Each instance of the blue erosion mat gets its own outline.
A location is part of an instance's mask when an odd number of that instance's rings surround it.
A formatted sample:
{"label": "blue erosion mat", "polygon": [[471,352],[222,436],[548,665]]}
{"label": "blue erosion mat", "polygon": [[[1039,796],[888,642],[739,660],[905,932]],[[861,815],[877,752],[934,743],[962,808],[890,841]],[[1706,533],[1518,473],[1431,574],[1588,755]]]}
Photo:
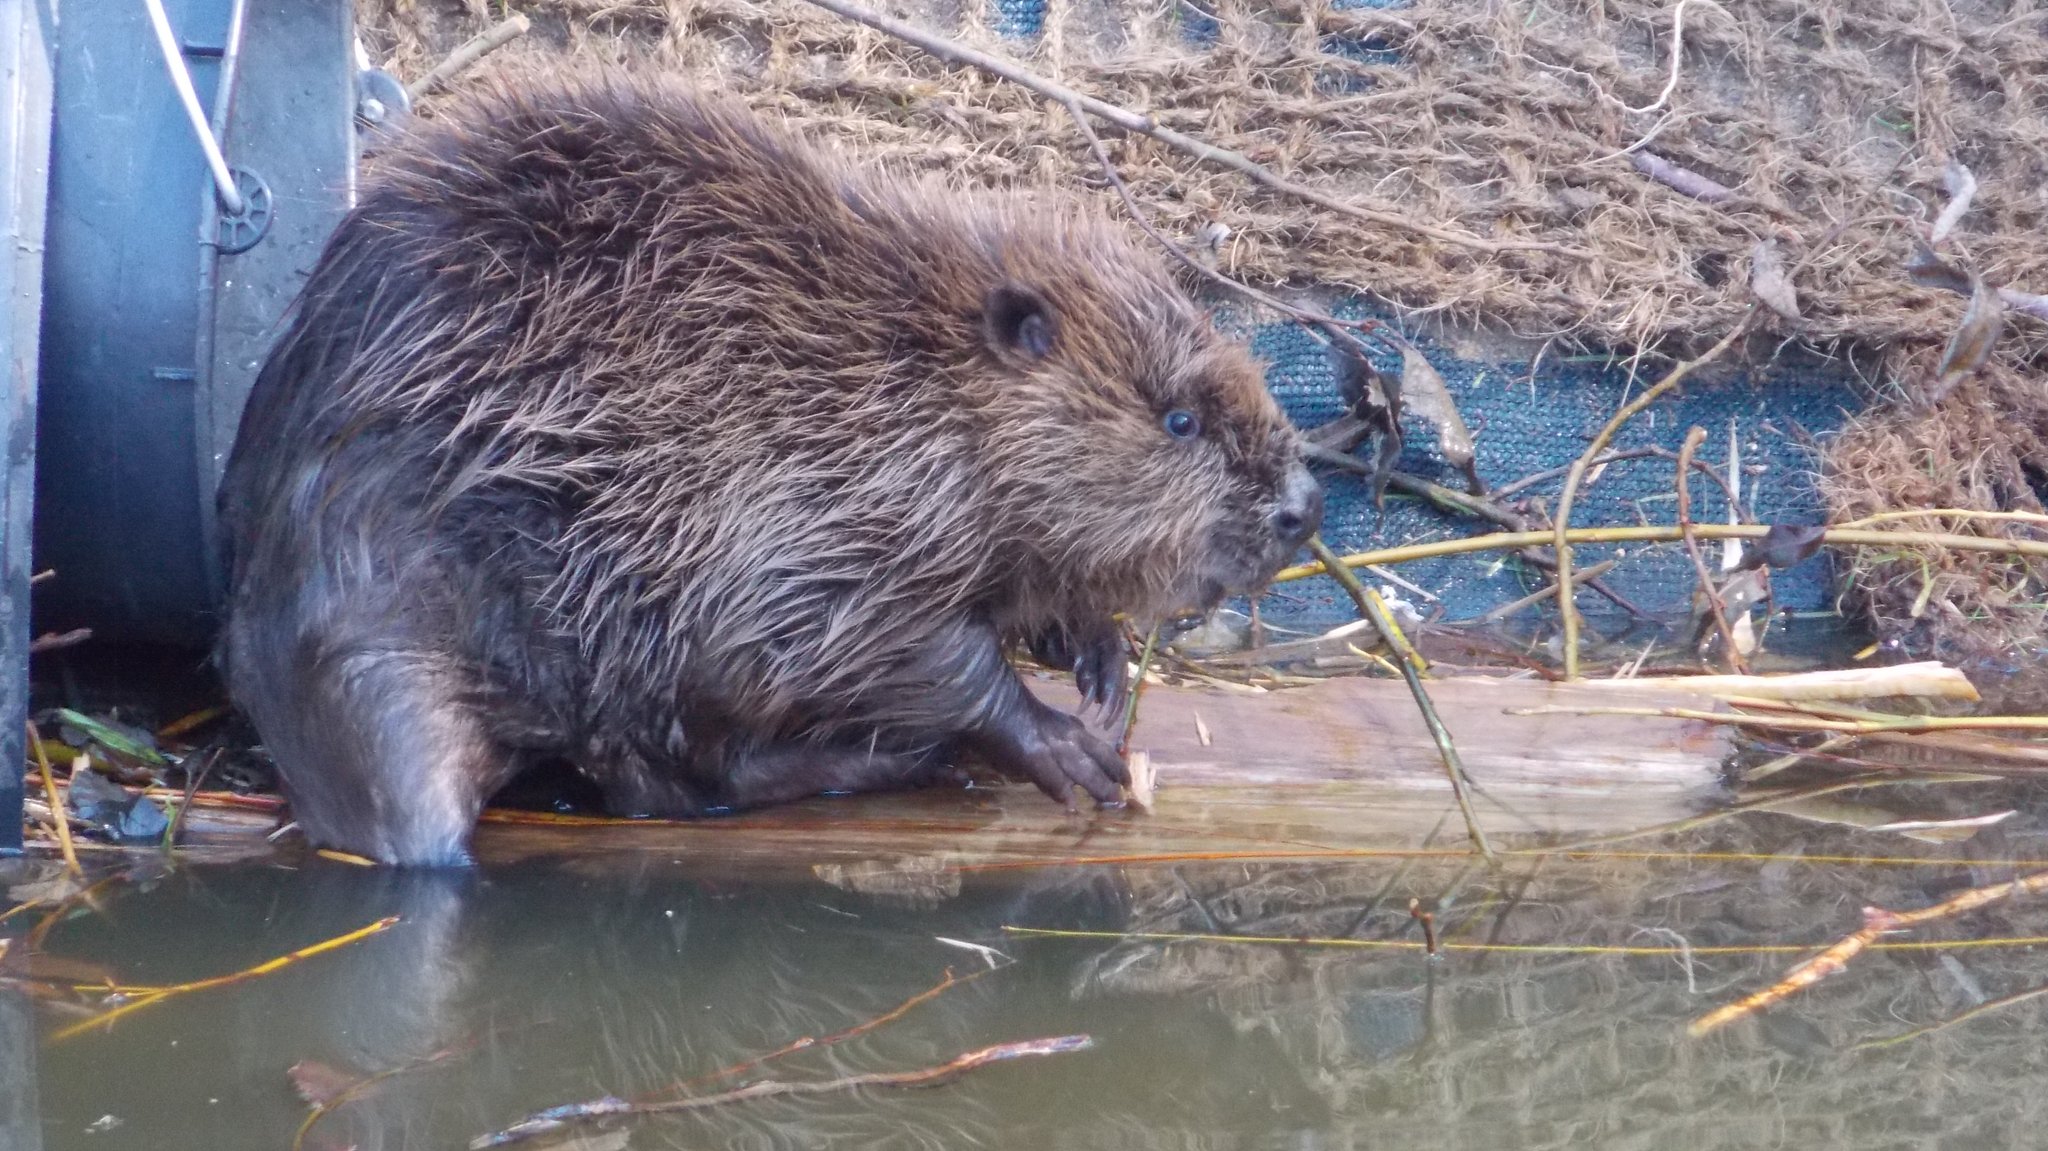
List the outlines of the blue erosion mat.
{"label": "blue erosion mat", "polygon": [[[1821,523],[1826,515],[1815,481],[1820,442],[1860,406],[1859,394],[1847,373],[1778,366],[1762,372],[1731,371],[1696,377],[1624,426],[1609,450],[1655,446],[1675,453],[1692,425],[1710,433],[1699,458],[1726,471],[1731,427],[1738,447],[1743,518],[1763,523]],[[1477,445],[1477,470],[1489,489],[1574,462],[1613,413],[1660,377],[1666,365],[1654,359],[1632,366],[1620,357],[1549,354],[1536,363],[1462,360],[1438,344],[1411,337],[1443,377]],[[1420,499],[1389,491],[1382,510],[1375,507],[1366,478],[1323,467],[1328,504],[1323,537],[1339,553],[1464,537],[1499,529],[1470,518],[1444,514]],[[1327,350],[1292,322],[1263,325],[1252,332],[1253,349],[1269,366],[1268,385],[1297,425],[1308,430],[1343,414]],[[1441,597],[1445,619],[1467,619],[1537,590],[1540,576],[1503,552],[1455,555],[1403,563],[1397,573]],[[1675,522],[1674,461],[1654,456],[1610,463],[1580,492],[1572,515],[1575,527]],[[1573,550],[1581,566],[1628,552],[1602,582],[1646,611],[1661,614],[1685,611],[1697,579],[1679,545],[1583,545]],[[1354,617],[1355,609],[1333,580],[1320,578],[1281,585],[1260,603],[1262,617],[1282,626],[1316,628]],[[1825,554],[1773,575],[1776,606],[1805,612],[1832,607],[1835,577]],[[1405,447],[1397,468],[1461,491],[1467,480],[1437,450],[1435,429],[1404,414]],[[1728,522],[1728,503],[1718,485],[1697,471],[1690,485],[1693,517],[1700,522]],[[1515,493],[1554,510],[1561,477]],[[1597,615],[1606,601],[1581,592],[1581,609]],[[1377,360],[1382,371],[1398,373],[1398,358]],[[1346,318],[1366,314],[1355,306],[1335,310]],[[1718,543],[1710,546],[1709,563],[1719,560]]]}

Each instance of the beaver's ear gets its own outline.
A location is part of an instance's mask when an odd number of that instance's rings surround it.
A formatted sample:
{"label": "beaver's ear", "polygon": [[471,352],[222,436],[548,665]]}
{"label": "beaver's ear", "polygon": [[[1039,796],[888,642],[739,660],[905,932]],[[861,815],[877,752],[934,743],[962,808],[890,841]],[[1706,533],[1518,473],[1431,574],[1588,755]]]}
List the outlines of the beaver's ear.
{"label": "beaver's ear", "polygon": [[1033,361],[1043,359],[1052,352],[1058,333],[1058,318],[1050,303],[1036,290],[1014,283],[1004,283],[991,290],[985,302],[983,320],[986,339],[997,353]]}

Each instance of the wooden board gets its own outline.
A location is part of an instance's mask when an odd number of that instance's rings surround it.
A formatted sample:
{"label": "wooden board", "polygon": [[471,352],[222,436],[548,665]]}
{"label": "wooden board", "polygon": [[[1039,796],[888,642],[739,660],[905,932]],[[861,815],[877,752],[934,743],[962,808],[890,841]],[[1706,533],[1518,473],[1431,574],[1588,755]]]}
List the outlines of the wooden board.
{"label": "wooden board", "polygon": [[[626,851],[717,856],[738,865],[822,869],[850,884],[936,874],[957,884],[960,872],[1081,858],[1124,859],[1191,853],[1360,856],[1432,842],[1457,851],[1465,843],[1440,758],[1403,683],[1394,680],[1343,678],[1305,687],[1261,693],[1155,685],[1146,688],[1135,742],[1159,767],[1155,810],[1068,813],[1025,784],[823,799],[741,816],[692,822],[589,825],[543,818],[488,823],[478,832],[477,853],[485,862],[561,852]],[[1705,722],[1633,717],[1507,714],[1512,709],[1613,703],[1596,689],[1530,680],[1432,680],[1430,690],[1480,790],[1479,815],[1489,832],[1585,835],[1629,830],[1685,817],[1702,807],[1732,746],[1725,728]],[[1630,696],[1630,705],[1714,708],[1704,697],[1667,693]],[[1058,707],[1078,702],[1071,684],[1037,679],[1032,688]]]}

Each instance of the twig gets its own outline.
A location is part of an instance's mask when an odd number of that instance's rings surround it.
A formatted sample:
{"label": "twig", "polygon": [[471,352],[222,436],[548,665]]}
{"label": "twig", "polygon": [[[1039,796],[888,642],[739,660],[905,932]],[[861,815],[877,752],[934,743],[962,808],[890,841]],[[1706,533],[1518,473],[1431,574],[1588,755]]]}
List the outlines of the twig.
{"label": "twig", "polygon": [[634,1103],[614,1097],[555,1107],[535,1114],[500,1131],[478,1137],[468,1144],[472,1151],[482,1151],[558,1130],[574,1122],[612,1116],[664,1114],[705,1109],[748,1100],[775,1096],[824,1094],[875,1086],[914,1087],[936,1085],[990,1063],[1025,1057],[1061,1054],[1088,1049],[1093,1041],[1085,1033],[995,1045],[962,1054],[943,1064],[911,1071],[862,1073],[820,1082],[761,1081],[718,1094],[652,1103]]}
{"label": "twig", "polygon": [[1628,152],[1630,163],[1641,173],[1691,198],[1710,204],[1725,204],[1736,198],[1733,190],[1707,177],[1647,151]]}
{"label": "twig", "polygon": [[37,726],[32,720],[27,723],[27,733],[38,764],[47,801],[51,810],[62,854],[67,869],[73,876],[83,876],[83,870],[77,857],[63,797],[57,791],[50,764]]}
{"label": "twig", "polygon": [[[2048,715],[1994,716],[1890,716],[1879,718],[1852,719],[1806,714],[1759,715],[1677,707],[1576,706],[1552,705],[1540,707],[1506,709],[1506,714],[1522,716],[1544,715],[1623,716],[1693,720],[1737,726],[1771,728],[1792,731],[1836,732],[1862,736],[1875,734],[1950,731],[2019,730],[2048,732]],[[1734,706],[1758,709],[1784,707],[1779,701],[1726,697],[1723,702]]]}
{"label": "twig", "polygon": [[[1572,465],[1567,464],[1537,472],[1494,488],[1491,494],[1497,500],[1503,501],[1525,489],[1567,475]],[[1658,449],[1649,447],[1607,452],[1594,461],[1593,467],[1602,467],[1612,463],[1657,456]]]}
{"label": "twig", "polygon": [[75,646],[91,639],[93,634],[91,628],[81,628],[61,633],[47,633],[34,639],[29,646],[29,655],[35,655]]}
{"label": "twig", "polygon": [[2048,889],[2048,872],[2038,872],[2007,883],[1966,890],[1931,907],[1909,912],[1895,912],[1875,907],[1863,908],[1864,926],[1796,967],[1774,985],[1698,1018],[1687,1029],[1696,1038],[1778,1002],[1840,970],[1883,935],[1962,914],[2020,894],[2037,894]]}
{"label": "twig", "polygon": [[676,1092],[741,1074],[774,1060],[799,1051],[828,1048],[894,1022],[915,1008],[938,997],[953,987],[974,981],[1001,968],[985,968],[965,977],[957,977],[949,967],[939,983],[910,997],[889,1011],[822,1038],[802,1037],[770,1052],[676,1084],[671,1090]]}
{"label": "twig", "polygon": [[1947,699],[1977,702],[1982,698],[1969,678],[1958,669],[1933,661],[1862,668],[1846,668],[1768,675],[1676,675],[1621,680],[1588,679],[1586,687],[1614,696],[1643,691],[1693,693],[1725,698],[1767,699],[1799,702],[1908,697]]}
{"label": "twig", "polygon": [[1677,519],[1684,547],[1696,571],[1701,592],[1723,641],[1731,669],[1737,674],[1748,675],[1751,671],[1737,645],[1736,636],[1728,618],[1726,604],[1702,556],[1691,517],[1688,478],[1695,453],[1706,437],[1705,429],[1695,426],[1690,429],[1680,449],[1676,470]]}
{"label": "twig", "polygon": [[[310,1102],[310,1110],[295,1132],[290,1151],[301,1151],[307,1135],[320,1119],[348,1104],[361,1098],[389,1080],[434,1066],[474,1050],[480,1044],[471,1042],[442,1049],[384,1070],[366,1075],[346,1085],[329,1097]],[[291,1069],[295,1076],[306,1066],[302,1062]]]}
{"label": "twig", "polygon": [[[1477,624],[1490,624],[1500,622],[1530,607],[1555,598],[1555,589],[1551,586],[1545,586],[1537,591],[1491,610],[1475,618],[1471,622]],[[1590,585],[1592,581],[1618,565],[1619,560],[1609,559],[1595,564],[1580,573],[1579,580]]]}
{"label": "twig", "polygon": [[2002,287],[1996,290],[2000,298],[2008,307],[2031,315],[2039,319],[2048,320],[2048,295],[2035,294],[2010,287]]}
{"label": "twig", "polygon": [[1104,143],[1093,129],[1077,94],[1061,102],[1088,143],[1106,179],[1117,193],[1136,225],[1181,264],[1195,274],[1244,298],[1337,338],[1341,336],[1352,341],[1356,354],[1365,357],[1367,350],[1348,334],[1338,330],[1347,328],[1364,329],[1378,327],[1378,321],[1348,321],[1339,319],[1318,309],[1291,304],[1223,273],[1198,261],[1181,245],[1160,231],[1150,221],[1111,158]]}
{"label": "twig", "polygon": [[1425,953],[1433,959],[1439,955],[1437,936],[1433,913],[1422,909],[1420,899],[1411,897],[1408,907],[1411,918],[1420,924],[1424,938]]}
{"label": "twig", "polygon": [[[1493,495],[1479,496],[1451,489],[1406,472],[1388,470],[1383,474],[1386,487],[1426,499],[1440,509],[1486,520],[1511,531],[1529,531],[1529,520],[1505,506]],[[1379,481],[1383,475],[1378,469],[1346,453],[1312,443],[1304,444],[1305,458]],[[1597,575],[1583,575],[1580,579],[1587,587],[1639,618],[1647,615],[1633,603],[1598,580]],[[1543,549],[1533,547],[1520,550],[1522,560],[1547,571],[1555,568],[1555,562]]]}
{"label": "twig", "polygon": [[407,98],[414,103],[437,90],[486,55],[525,34],[531,28],[528,18],[522,14],[513,15],[461,45],[422,78],[407,87]]}
{"label": "twig", "polygon": [[1136,723],[1140,697],[1144,689],[1154,653],[1157,646],[1158,628],[1155,624],[1148,633],[1141,652],[1136,679],[1131,686],[1121,721],[1118,739],[1115,749],[1118,755],[1128,760],[1130,753],[1130,740]]}
{"label": "twig", "polygon": [[178,995],[217,988],[268,975],[305,959],[349,945],[387,930],[401,921],[398,916],[390,916],[348,933],[297,950],[230,974],[170,986],[151,986],[79,987],[80,991],[101,991],[134,997],[127,1002],[56,1032],[49,1040],[54,1043],[62,1041],[85,1031],[108,1025],[119,1018]]}
{"label": "twig", "polygon": [[173,721],[158,729],[155,733],[156,739],[160,742],[180,737],[201,726],[226,715],[229,709],[222,704],[192,712]]}
{"label": "twig", "polygon": [[166,851],[172,850],[196,796],[222,755],[222,748],[214,747],[197,773],[190,776],[178,807],[166,829],[163,845]]}
{"label": "twig", "polygon": [[1557,566],[1556,577],[1559,608],[1563,624],[1563,655],[1565,680],[1578,679],[1579,619],[1572,596],[1573,579],[1569,532],[1570,515],[1576,494],[1591,460],[1599,455],[1623,425],[1685,379],[1694,370],[1719,356],[1746,331],[1757,310],[1753,304],[1738,323],[1703,355],[1676,365],[1658,382],[1612,416],[1568,473],[1560,495],[1553,536]]}
{"label": "twig", "polygon": [[1286,179],[1242,155],[1160,125],[1149,117],[1086,95],[1016,65],[844,0],[809,0],[813,4],[919,48],[947,62],[970,66],[1017,84],[1061,104],[1074,105],[1126,131],[1156,139],[1198,159],[1232,169],[1268,188],[1362,220],[1425,236],[1450,244],[1483,252],[1538,251],[1580,260],[1592,260],[1594,253],[1542,241],[1490,240],[1428,225],[1394,213],[1365,208]]}
{"label": "twig", "polygon": [[2016,522],[2048,527],[2048,514],[2020,511],[1997,511],[1950,508],[1912,510],[1896,510],[1871,514],[1837,525],[1843,527],[1861,527],[1883,522],[1925,518],[1957,518],[1973,520]]}
{"label": "twig", "polygon": [[1474,847],[1491,865],[1498,862],[1475,815],[1468,792],[1468,778],[1455,744],[1422,683],[1423,660],[1403,634],[1376,592],[1362,584],[1319,537],[1310,537],[1308,547],[1347,591],[1364,617],[1370,619],[1396,654],[1399,666],[1441,756],[1458,805]]}

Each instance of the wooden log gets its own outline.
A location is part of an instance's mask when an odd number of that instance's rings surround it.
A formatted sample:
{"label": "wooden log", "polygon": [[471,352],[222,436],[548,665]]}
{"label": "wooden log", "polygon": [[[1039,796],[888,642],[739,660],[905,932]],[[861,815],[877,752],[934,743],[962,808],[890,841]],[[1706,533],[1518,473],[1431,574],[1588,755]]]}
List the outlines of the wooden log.
{"label": "wooden log", "polygon": [[[963,871],[1075,861],[1135,861],[1176,855],[1356,859],[1427,845],[1455,852],[1465,848],[1443,767],[1403,682],[1353,677],[1262,693],[1154,684],[1146,687],[1133,747],[1152,761],[1158,786],[1151,810],[1067,812],[1026,784],[992,782],[965,790],[938,788],[898,794],[824,798],[733,817],[685,822],[569,820],[542,815],[489,812],[475,842],[479,860],[495,862],[541,854],[628,851],[714,857],[733,868],[772,871],[796,868],[846,888],[902,897],[945,899]],[[1698,812],[1733,744],[1721,725],[1656,718],[1505,714],[1509,708],[1594,705],[1612,698],[1576,683],[1467,678],[1431,681],[1430,688],[1479,790],[1479,818],[1490,834],[1604,834],[1672,821]],[[1049,703],[1072,710],[1079,698],[1065,678],[1036,677],[1027,682]],[[1649,695],[1663,706],[1715,709],[1709,697],[1669,692]]]}

